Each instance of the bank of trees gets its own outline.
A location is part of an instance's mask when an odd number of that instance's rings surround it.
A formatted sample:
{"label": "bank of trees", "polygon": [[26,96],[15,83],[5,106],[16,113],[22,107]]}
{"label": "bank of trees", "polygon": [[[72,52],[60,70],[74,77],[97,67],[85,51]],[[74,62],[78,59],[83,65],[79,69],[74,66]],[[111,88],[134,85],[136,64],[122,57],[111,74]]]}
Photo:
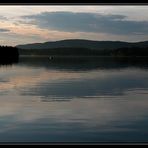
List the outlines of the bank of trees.
{"label": "bank of trees", "polygon": [[6,46],[0,46],[0,56],[1,60],[3,58],[17,58],[19,56],[19,52],[18,48],[14,47]]}
{"label": "bank of trees", "polygon": [[17,63],[19,59],[19,52],[18,48],[6,46],[0,46],[0,65],[1,65],[5,64],[3,65],[8,64]]}
{"label": "bank of trees", "polygon": [[129,48],[125,47],[127,48],[110,49],[100,49],[98,50],[86,48],[62,48],[46,49],[19,49],[20,54],[23,55],[41,55],[58,56],[148,56],[148,48],[131,47]]}

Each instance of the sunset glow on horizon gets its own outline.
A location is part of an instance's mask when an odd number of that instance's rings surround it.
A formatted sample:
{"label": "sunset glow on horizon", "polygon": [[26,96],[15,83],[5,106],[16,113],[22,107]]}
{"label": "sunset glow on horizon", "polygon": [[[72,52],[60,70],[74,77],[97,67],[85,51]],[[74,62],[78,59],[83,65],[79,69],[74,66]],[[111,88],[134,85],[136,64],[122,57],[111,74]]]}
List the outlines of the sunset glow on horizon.
{"label": "sunset glow on horizon", "polygon": [[97,5],[90,6],[82,5],[84,6],[76,5],[68,5],[66,6],[62,5],[56,6],[52,5],[32,6],[13,6],[0,6],[0,45],[9,45],[14,46],[19,44],[36,43],[61,40],[68,39],[78,39],[101,40],[111,40],[115,41],[118,40],[122,41],[133,42],[144,41],[148,39],[148,16],[146,15],[148,12],[148,6],[123,6],[103,5],[105,6]]}

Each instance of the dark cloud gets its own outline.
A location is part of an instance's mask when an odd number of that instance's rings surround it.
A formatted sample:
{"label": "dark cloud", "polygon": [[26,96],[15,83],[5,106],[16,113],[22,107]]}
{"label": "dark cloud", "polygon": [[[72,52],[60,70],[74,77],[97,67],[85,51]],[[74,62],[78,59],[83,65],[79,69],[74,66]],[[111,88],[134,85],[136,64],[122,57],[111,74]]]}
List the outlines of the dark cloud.
{"label": "dark cloud", "polygon": [[122,15],[105,15],[94,13],[82,13],[64,12],[44,12],[39,14],[27,16],[23,16],[24,19],[25,17],[25,22],[27,23],[34,24],[41,28],[52,29],[61,31],[74,32],[87,32],[104,33],[119,34],[124,35],[133,34],[137,35],[146,34],[148,33],[148,22],[146,21],[138,21],[126,20],[126,16]]}
{"label": "dark cloud", "polygon": [[0,28],[0,32],[2,33],[5,32],[9,32],[11,30],[7,29]]}

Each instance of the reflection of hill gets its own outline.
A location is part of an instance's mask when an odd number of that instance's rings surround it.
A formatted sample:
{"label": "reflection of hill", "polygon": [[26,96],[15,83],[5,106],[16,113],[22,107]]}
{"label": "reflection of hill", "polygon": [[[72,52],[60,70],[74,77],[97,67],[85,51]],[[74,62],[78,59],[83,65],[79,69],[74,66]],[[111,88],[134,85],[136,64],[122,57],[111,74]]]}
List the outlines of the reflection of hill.
{"label": "reflection of hill", "polygon": [[[40,96],[41,101],[67,101],[74,98],[92,98],[107,97],[111,97],[115,98],[116,97],[125,95],[131,91],[135,91],[137,92],[141,90],[148,90],[148,77],[147,73],[148,63],[148,58],[125,58],[97,57],[65,58],[61,57],[57,58],[54,58],[50,60],[47,58],[32,58],[24,57],[20,59],[20,66],[25,66],[28,68],[30,65],[30,69],[38,68],[46,71],[46,75],[39,75],[40,81],[36,84],[32,85],[31,87],[27,88],[21,90],[21,95]],[[52,70],[57,70],[56,72],[52,74]],[[55,75],[62,75],[65,77],[59,77]],[[46,76],[46,80],[43,79],[44,76]],[[72,74],[76,75],[73,78]],[[89,71],[94,70],[93,73]],[[31,83],[30,79],[29,81],[30,85]]]}
{"label": "reflection of hill", "polygon": [[143,57],[141,58],[126,58],[110,57],[74,57],[76,58],[70,57],[69,58],[63,57],[59,57],[51,59],[43,57],[38,58],[26,57],[21,57],[19,60],[19,64],[32,67],[41,67],[45,68],[61,70],[76,71],[82,71],[86,70],[86,71],[90,70],[99,69],[118,69],[132,67],[143,68],[147,69],[148,67],[148,59]]}
{"label": "reflection of hill", "polygon": [[[84,98],[84,99],[89,98],[93,99],[94,98],[107,98],[105,97],[117,99],[116,98],[120,99],[121,96],[127,95],[131,93],[136,95],[137,94],[145,92],[147,95],[148,89],[148,71],[144,69],[128,68],[127,69],[117,70],[106,69],[102,70],[86,71],[77,72],[79,71],[68,72],[67,70],[63,71],[59,71],[55,72],[52,75],[52,70],[46,71],[46,75],[42,75],[40,74],[39,76],[41,81],[39,81],[35,84],[30,87],[26,87],[25,89],[21,89],[21,95],[38,96],[40,96],[42,102],[43,101],[67,101],[71,99],[75,99]],[[62,77],[58,77],[57,75],[62,75]],[[29,85],[31,84],[31,80],[29,80]],[[131,100],[130,95],[129,95],[129,100],[130,98]],[[44,79],[45,77],[46,76],[46,80]]]}

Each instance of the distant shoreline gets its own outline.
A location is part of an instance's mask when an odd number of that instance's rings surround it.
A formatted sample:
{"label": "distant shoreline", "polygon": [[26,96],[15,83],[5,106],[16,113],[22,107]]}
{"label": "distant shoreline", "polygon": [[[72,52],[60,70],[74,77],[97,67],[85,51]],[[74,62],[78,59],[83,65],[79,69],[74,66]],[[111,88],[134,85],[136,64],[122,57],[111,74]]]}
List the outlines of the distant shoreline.
{"label": "distant shoreline", "polygon": [[93,57],[91,58],[96,57],[102,58],[100,57],[105,58],[148,58],[148,56],[66,56],[52,55],[19,55],[19,57],[37,57],[35,58],[40,57],[46,57],[44,58],[48,57],[47,58],[51,57],[54,58],[88,58]]}

